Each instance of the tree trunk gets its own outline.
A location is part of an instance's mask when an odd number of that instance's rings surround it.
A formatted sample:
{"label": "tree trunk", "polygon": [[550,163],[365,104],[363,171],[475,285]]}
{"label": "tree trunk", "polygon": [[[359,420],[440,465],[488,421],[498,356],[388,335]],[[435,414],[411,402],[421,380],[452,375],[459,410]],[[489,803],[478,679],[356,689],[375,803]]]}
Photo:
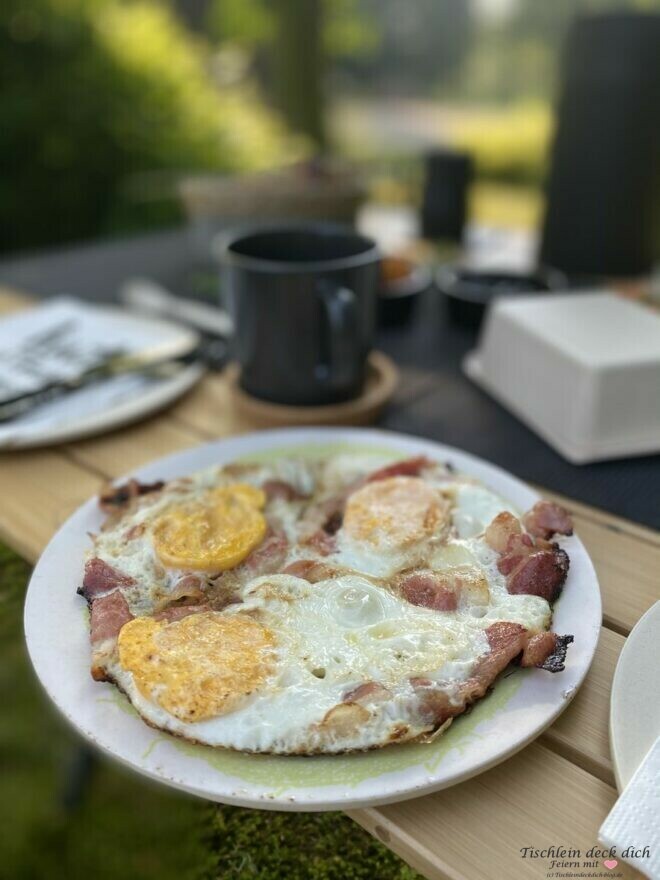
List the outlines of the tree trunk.
{"label": "tree trunk", "polygon": [[322,0],[274,0],[278,20],[274,64],[275,81],[274,90],[277,103],[291,129],[307,136],[320,148],[324,147],[325,139],[323,87],[323,76],[324,62],[322,40]]}

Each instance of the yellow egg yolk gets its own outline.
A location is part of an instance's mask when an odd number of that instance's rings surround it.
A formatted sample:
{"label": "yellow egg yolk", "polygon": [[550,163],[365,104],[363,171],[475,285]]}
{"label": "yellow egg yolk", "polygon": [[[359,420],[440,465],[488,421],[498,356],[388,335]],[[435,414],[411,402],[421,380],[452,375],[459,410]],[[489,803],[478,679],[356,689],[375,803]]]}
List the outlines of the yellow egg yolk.
{"label": "yellow egg yolk", "polygon": [[203,612],[169,623],[149,617],[135,618],[123,626],[118,637],[119,660],[122,667],[132,673],[136,685],[141,694],[184,722],[194,722],[229,713],[238,707],[244,698],[261,687],[274,668],[274,638],[270,630],[251,618],[239,615],[225,616],[217,612]]}
{"label": "yellow egg yolk", "polygon": [[347,503],[343,521],[343,529],[354,541],[368,543],[377,548],[383,546],[405,548],[438,532],[448,520],[448,506],[437,490],[416,477],[396,476],[367,484],[352,494]]}
{"label": "yellow egg yolk", "polygon": [[169,567],[209,571],[223,571],[234,567],[244,560],[253,549],[261,543],[267,530],[267,523],[261,511],[265,504],[265,495],[260,489],[244,484],[235,484],[210,490],[201,498],[178,504],[170,508],[156,520],[153,529],[153,540],[156,553],[162,563]]}

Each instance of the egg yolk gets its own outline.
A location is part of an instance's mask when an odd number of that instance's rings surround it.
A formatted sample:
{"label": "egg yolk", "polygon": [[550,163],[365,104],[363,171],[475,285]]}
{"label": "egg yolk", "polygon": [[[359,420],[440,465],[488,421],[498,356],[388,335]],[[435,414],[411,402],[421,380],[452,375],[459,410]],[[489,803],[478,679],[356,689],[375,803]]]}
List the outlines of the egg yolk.
{"label": "egg yolk", "polygon": [[405,548],[438,532],[448,520],[448,505],[436,490],[416,477],[396,476],[367,484],[349,497],[343,521],[343,530],[356,541],[368,543],[377,548],[386,546]]}
{"label": "egg yolk", "polygon": [[171,507],[154,524],[153,537],[156,554],[165,566],[195,570],[222,571],[233,568],[245,559],[253,549],[261,543],[267,530],[267,523],[261,511],[266,503],[265,495],[261,490],[246,484],[236,484],[209,490],[203,497]]}
{"label": "egg yolk", "polygon": [[225,616],[217,612],[203,612],[169,623],[149,617],[135,618],[123,626],[118,637],[119,660],[122,667],[133,674],[134,681],[141,694],[184,722],[194,722],[229,713],[238,707],[245,697],[261,687],[274,668],[274,638],[270,630],[251,618],[239,615]]}

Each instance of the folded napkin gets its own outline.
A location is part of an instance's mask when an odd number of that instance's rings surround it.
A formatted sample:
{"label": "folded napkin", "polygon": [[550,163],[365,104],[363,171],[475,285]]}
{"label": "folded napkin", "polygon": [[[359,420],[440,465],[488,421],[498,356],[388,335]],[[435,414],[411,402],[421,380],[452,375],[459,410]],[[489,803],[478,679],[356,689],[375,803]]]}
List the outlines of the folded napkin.
{"label": "folded napkin", "polygon": [[599,841],[609,847],[616,847],[615,856],[628,862],[652,880],[660,880],[660,738],[658,738],[650,750],[599,830]]}

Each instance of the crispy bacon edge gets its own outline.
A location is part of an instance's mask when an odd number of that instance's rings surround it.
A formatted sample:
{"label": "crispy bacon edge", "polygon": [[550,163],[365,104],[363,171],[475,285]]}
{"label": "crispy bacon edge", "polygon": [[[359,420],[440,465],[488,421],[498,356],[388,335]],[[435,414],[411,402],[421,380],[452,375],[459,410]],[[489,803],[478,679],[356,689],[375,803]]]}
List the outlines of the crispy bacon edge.
{"label": "crispy bacon edge", "polygon": [[161,490],[165,484],[164,481],[157,481],[151,484],[143,483],[133,478],[118,486],[110,485],[103,490],[99,496],[99,505],[104,512],[109,513],[113,513],[120,512],[128,508],[133,500],[144,495]]}

